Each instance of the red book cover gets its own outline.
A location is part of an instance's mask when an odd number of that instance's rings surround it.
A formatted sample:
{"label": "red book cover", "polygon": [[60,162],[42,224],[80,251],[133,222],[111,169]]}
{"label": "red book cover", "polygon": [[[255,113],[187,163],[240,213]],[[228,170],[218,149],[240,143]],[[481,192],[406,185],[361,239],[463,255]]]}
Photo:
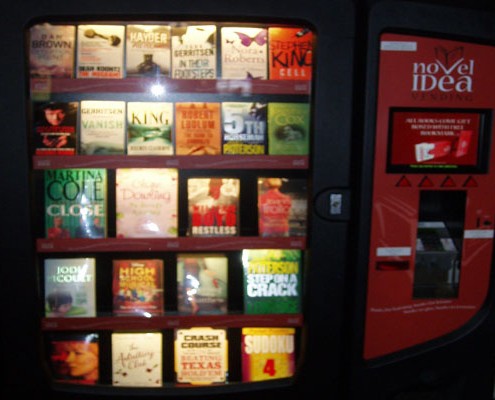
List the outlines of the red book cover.
{"label": "red book cover", "polygon": [[163,261],[159,259],[150,259],[134,260],[121,259],[117,260],[113,260],[113,309],[115,315],[142,315],[146,316],[155,315],[162,315],[164,311],[163,280]]}

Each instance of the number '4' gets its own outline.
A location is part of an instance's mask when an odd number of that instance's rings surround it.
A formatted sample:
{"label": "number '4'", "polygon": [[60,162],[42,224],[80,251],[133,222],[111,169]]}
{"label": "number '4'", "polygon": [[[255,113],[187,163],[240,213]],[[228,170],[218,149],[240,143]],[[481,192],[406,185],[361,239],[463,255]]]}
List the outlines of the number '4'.
{"label": "number '4'", "polygon": [[269,375],[270,376],[274,376],[276,373],[275,364],[275,360],[273,359],[267,359],[267,360],[263,369],[263,371],[264,373]]}

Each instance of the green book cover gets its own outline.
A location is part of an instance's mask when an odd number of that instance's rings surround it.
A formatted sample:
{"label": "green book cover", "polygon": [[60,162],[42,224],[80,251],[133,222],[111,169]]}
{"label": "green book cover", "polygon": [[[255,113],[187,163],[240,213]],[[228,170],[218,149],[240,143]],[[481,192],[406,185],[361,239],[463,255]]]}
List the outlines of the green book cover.
{"label": "green book cover", "polygon": [[244,299],[244,314],[289,314],[301,312],[302,294],[302,254],[300,250],[260,249],[247,249],[242,251]]}
{"label": "green book cover", "polygon": [[273,155],[309,155],[310,133],[310,105],[307,103],[269,103],[268,108],[268,154]]}
{"label": "green book cover", "polygon": [[103,238],[107,236],[107,170],[100,168],[58,169],[45,170],[44,174],[45,218],[45,236],[50,239],[65,238]]}

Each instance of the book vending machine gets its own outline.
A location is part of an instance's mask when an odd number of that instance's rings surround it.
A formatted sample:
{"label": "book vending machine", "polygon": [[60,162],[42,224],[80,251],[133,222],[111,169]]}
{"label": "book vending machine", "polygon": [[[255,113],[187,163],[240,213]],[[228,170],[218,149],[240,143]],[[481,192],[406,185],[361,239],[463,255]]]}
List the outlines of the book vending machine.
{"label": "book vending machine", "polygon": [[493,293],[495,190],[494,86],[495,48],[494,14],[456,8],[403,2],[383,2],[373,7],[370,13],[365,131],[363,189],[360,201],[362,224],[358,261],[359,275],[356,294],[361,313],[355,313],[355,345],[351,368],[352,398],[411,399],[427,398],[464,399],[493,399]]}
{"label": "book vending machine", "polygon": [[10,196],[5,198],[4,227],[23,226],[1,234],[7,298],[19,298],[16,308],[5,310],[10,328],[3,330],[9,367],[2,379],[6,395],[47,395],[51,398],[152,397],[250,398],[254,396],[298,398],[318,388],[337,397],[343,392],[342,363],[344,288],[348,244],[354,41],[354,10],[351,1],[285,1],[283,5],[256,0],[245,3],[222,1],[141,2],[95,1],[38,2],[30,0],[12,5],[10,13],[2,13],[2,31],[9,40],[4,50],[9,62],[2,65],[2,119],[9,128],[9,146],[2,146],[2,168]]}

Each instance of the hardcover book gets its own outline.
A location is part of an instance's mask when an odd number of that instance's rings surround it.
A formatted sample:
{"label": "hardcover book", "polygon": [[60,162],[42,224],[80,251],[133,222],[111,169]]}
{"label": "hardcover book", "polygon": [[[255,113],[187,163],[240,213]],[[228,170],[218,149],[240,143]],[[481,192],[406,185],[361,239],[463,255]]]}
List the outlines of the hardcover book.
{"label": "hardcover book", "polygon": [[258,231],[260,236],[265,237],[306,236],[307,220],[307,200],[308,196],[306,179],[271,177],[258,177]]}
{"label": "hardcover book", "polygon": [[268,75],[268,59],[267,38],[268,34],[267,29],[256,27],[222,27],[221,30],[221,74],[223,79],[267,79]]}
{"label": "hardcover book", "polygon": [[79,102],[43,102],[41,103],[34,103],[33,117],[34,125],[34,139],[35,155],[49,156],[62,155],[75,155],[77,151],[77,122]]}
{"label": "hardcover book", "polygon": [[177,237],[178,233],[178,170],[171,168],[116,168],[116,232],[118,238],[142,238]]}
{"label": "hardcover book", "polygon": [[169,76],[171,64],[171,47],[170,26],[166,25],[147,25],[129,24],[126,28],[126,66],[127,76]]}
{"label": "hardcover book", "polygon": [[179,383],[185,383],[201,385],[226,383],[228,374],[228,346],[227,333],[226,329],[215,329],[207,327],[195,327],[188,329],[177,329],[175,332],[175,363],[176,381]]}
{"label": "hardcover book", "polygon": [[107,236],[107,170],[100,168],[75,168],[73,169],[49,169],[44,171],[45,221],[45,234],[48,239],[67,238],[103,238]]}
{"label": "hardcover book", "polygon": [[310,29],[298,27],[270,27],[268,30],[269,44],[269,79],[274,80],[312,80],[313,55],[313,34]]}
{"label": "hardcover book", "polygon": [[302,294],[302,255],[300,250],[258,249],[247,249],[242,251],[244,295],[244,314],[289,314],[301,312]]}
{"label": "hardcover book", "polygon": [[79,25],[77,29],[77,55],[76,60],[77,64],[76,77],[81,78],[112,79],[119,79],[124,77],[124,60],[125,26],[121,25]]}
{"label": "hardcover book", "polygon": [[209,177],[207,178],[189,178],[187,182],[188,210],[188,236],[238,236],[240,232],[239,207],[240,185],[240,179],[233,178]]}
{"label": "hardcover book", "polygon": [[137,387],[158,387],[162,386],[162,375],[163,361],[162,342],[162,332],[132,333],[111,333],[112,355],[112,386]]}
{"label": "hardcover book", "polygon": [[163,260],[157,259],[119,259],[113,261],[113,311],[115,315],[123,316],[130,315],[143,315],[148,317],[155,315],[162,315],[164,311],[164,299],[163,292],[164,288],[163,273]]}
{"label": "hardcover book", "polygon": [[273,155],[309,155],[310,131],[310,107],[308,103],[269,103],[268,108],[268,154]]}
{"label": "hardcover book", "polygon": [[216,25],[184,25],[172,27],[172,78],[177,79],[217,79],[217,74]]}
{"label": "hardcover book", "polygon": [[80,135],[80,154],[85,155],[100,155],[125,154],[126,124],[125,101],[101,101],[85,100],[80,103],[81,112]]}
{"label": "hardcover book", "polygon": [[176,135],[176,155],[217,155],[221,154],[221,112],[220,103],[214,102],[198,102],[180,103],[175,103]]}
{"label": "hardcover book", "polygon": [[274,379],[293,377],[295,370],[295,328],[242,328],[241,344],[242,378],[242,382],[262,381]]}
{"label": "hardcover book", "polygon": [[61,333],[52,335],[49,339],[47,353],[49,366],[54,382],[85,385],[94,385],[98,383],[99,379],[99,369],[100,365],[99,358],[99,337],[98,333]]}
{"label": "hardcover book", "polygon": [[96,293],[95,289],[96,273],[95,268],[96,262],[95,258],[50,258],[44,260],[44,279],[45,317],[92,317],[96,316]]}
{"label": "hardcover book", "polygon": [[43,78],[47,77],[62,78],[72,78],[74,74],[75,46],[75,34],[76,30],[74,25],[54,25],[47,23],[33,25],[30,29],[29,46],[29,66],[31,78]]}
{"label": "hardcover book", "polygon": [[222,102],[222,138],[223,144],[222,153],[236,155],[240,154],[253,155],[261,155],[265,154],[267,147],[267,103],[253,102]]}
{"label": "hardcover book", "polygon": [[170,155],[174,154],[173,134],[173,103],[161,102],[127,102],[127,155]]}
{"label": "hardcover book", "polygon": [[196,315],[217,314],[226,314],[228,310],[228,258],[223,254],[219,254],[179,253],[177,257],[177,284],[178,312],[181,314]]}

